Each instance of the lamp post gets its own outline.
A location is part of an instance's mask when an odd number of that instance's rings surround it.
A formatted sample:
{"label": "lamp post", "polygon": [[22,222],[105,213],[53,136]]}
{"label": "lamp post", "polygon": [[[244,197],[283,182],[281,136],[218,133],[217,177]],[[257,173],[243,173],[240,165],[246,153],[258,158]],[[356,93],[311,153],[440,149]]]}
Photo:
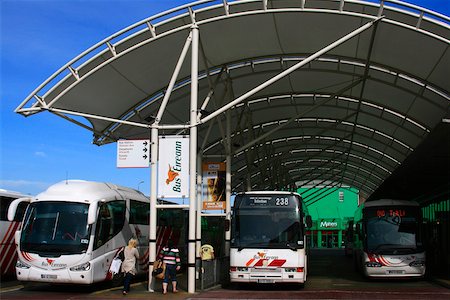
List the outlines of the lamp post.
{"label": "lamp post", "polygon": [[138,183],[137,190],[140,191],[140,184],[144,183],[144,181],[141,181]]}

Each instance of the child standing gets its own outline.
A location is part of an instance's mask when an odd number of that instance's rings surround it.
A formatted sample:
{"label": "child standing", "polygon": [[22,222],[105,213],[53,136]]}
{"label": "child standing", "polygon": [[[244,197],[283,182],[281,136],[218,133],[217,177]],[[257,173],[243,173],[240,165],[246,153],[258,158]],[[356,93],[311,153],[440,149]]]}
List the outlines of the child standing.
{"label": "child standing", "polygon": [[169,240],[167,246],[163,248],[159,254],[158,258],[164,262],[166,266],[165,274],[163,282],[163,294],[166,294],[169,281],[173,282],[172,283],[173,293],[178,293],[177,286],[176,272],[180,270],[181,262],[178,248],[174,244],[172,240]]}

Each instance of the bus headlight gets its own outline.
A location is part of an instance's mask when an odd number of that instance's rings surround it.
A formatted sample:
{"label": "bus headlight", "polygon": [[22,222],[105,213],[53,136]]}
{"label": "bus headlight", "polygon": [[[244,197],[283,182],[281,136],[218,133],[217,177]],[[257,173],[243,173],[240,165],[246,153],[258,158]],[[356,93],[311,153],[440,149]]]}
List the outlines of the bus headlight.
{"label": "bus headlight", "polygon": [[419,261],[414,261],[409,264],[409,266],[414,267],[421,267],[425,266],[425,262],[423,261],[421,261],[417,260]]}
{"label": "bus headlight", "polygon": [[296,272],[296,268],[284,268],[285,272]]}
{"label": "bus headlight", "polygon": [[70,268],[70,271],[86,271],[90,270],[90,263],[88,262],[77,266],[75,266]]}
{"label": "bus headlight", "polygon": [[25,263],[20,260],[17,260],[16,265],[17,268],[25,269],[29,269],[30,267],[31,266]]}
{"label": "bus headlight", "polygon": [[367,262],[365,263],[366,267],[382,267],[381,263],[377,262]]}

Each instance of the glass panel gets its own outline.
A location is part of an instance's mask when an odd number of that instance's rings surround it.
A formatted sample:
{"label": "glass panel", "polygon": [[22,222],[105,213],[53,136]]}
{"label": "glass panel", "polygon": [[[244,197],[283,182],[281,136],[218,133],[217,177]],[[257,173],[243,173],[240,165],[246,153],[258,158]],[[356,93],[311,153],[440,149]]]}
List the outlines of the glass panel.
{"label": "glass panel", "polygon": [[292,195],[264,196],[252,196],[236,197],[235,202],[235,207],[233,211],[232,234],[232,246],[242,248],[258,248],[262,247],[279,248],[296,248],[303,247],[302,218],[299,207],[300,207],[299,199]]}
{"label": "glass panel", "polygon": [[0,196],[0,220],[3,221],[7,221],[7,216],[8,208],[10,204],[14,199],[10,197]]}
{"label": "glass panel", "polygon": [[97,248],[104,244],[111,239],[122,230],[125,220],[125,201],[119,200],[105,203],[100,206],[99,211],[99,215],[97,220],[96,231],[96,239],[94,243],[94,247]]}
{"label": "glass panel", "polygon": [[418,220],[420,212],[419,208],[416,209],[412,208],[398,207],[400,208],[378,209],[367,209],[367,226],[366,230],[367,236],[367,247],[369,251],[372,251],[386,254],[394,252],[406,253],[413,252],[422,247],[419,234]]}
{"label": "glass panel", "polygon": [[129,223],[132,224],[141,224],[148,225],[149,223],[149,203],[140,202],[132,200],[130,202],[130,219]]}
{"label": "glass panel", "polygon": [[87,223],[88,205],[81,203],[59,202],[49,202],[36,202],[32,203],[26,213],[24,225],[21,237],[21,250],[27,252],[37,253],[41,255],[64,254],[72,254],[85,252],[89,243],[90,227]]}

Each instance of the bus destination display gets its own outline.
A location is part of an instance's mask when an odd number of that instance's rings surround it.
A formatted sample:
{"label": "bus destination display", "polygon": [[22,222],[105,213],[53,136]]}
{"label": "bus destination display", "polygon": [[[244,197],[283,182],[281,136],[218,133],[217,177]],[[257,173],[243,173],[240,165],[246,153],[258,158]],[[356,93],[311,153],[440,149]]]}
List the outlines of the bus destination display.
{"label": "bus destination display", "polygon": [[276,207],[280,208],[287,207],[296,207],[298,202],[298,198],[297,200],[296,197],[289,195],[265,196],[260,195],[256,196],[251,196],[243,197],[239,207]]}

